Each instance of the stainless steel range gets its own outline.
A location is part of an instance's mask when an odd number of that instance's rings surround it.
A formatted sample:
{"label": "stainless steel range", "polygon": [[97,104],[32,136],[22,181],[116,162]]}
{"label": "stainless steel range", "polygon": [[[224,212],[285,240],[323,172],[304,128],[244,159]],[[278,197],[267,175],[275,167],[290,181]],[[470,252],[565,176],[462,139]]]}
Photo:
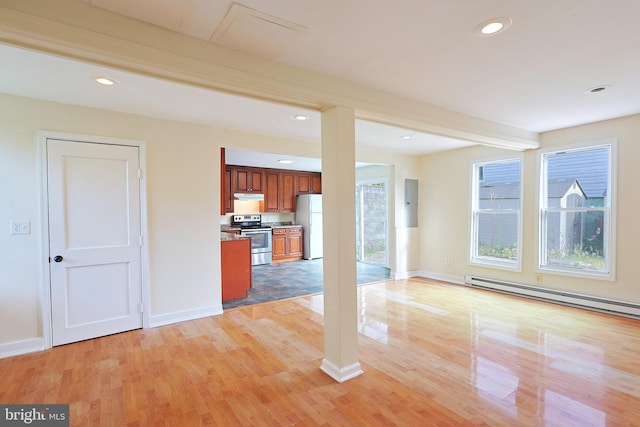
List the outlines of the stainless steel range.
{"label": "stainless steel range", "polygon": [[240,227],[242,236],[246,236],[251,238],[251,249],[252,265],[272,264],[272,227],[262,225],[261,215],[257,214],[251,214],[249,215],[233,215],[231,225],[235,227]]}

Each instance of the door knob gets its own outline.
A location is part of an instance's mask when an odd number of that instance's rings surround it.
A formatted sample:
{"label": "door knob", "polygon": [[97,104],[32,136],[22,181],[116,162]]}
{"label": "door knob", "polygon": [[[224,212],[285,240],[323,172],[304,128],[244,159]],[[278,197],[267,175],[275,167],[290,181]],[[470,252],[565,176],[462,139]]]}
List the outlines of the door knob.
{"label": "door knob", "polygon": [[59,255],[58,255],[54,257],[54,261],[58,263],[62,261],[63,260],[63,256]]}

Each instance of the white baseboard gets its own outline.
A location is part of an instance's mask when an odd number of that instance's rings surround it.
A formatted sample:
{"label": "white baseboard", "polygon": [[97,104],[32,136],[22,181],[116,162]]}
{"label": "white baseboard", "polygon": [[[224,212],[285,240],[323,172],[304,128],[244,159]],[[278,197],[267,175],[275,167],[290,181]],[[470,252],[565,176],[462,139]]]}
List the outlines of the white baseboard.
{"label": "white baseboard", "polygon": [[224,312],[221,304],[219,305],[209,306],[196,309],[169,313],[157,315],[152,315],[149,320],[149,327],[155,327],[162,326],[185,321],[193,320],[205,317],[220,315]]}
{"label": "white baseboard", "polygon": [[343,368],[339,368],[324,357],[320,369],[328,375],[335,380],[340,383],[344,382],[362,374],[364,372],[361,368],[359,361],[353,364]]}
{"label": "white baseboard", "polygon": [[460,276],[448,275],[439,273],[420,271],[418,275],[420,277],[447,282],[460,285],[465,285],[465,280],[464,276]]}
{"label": "white baseboard", "polygon": [[413,271],[401,272],[394,272],[390,273],[390,278],[394,280],[399,280],[408,279],[412,277],[415,277],[419,276],[419,271],[415,270],[411,270]]}
{"label": "white baseboard", "polygon": [[0,359],[36,352],[44,350],[44,340],[42,337],[30,339],[5,343],[0,344]]}
{"label": "white baseboard", "polygon": [[[151,316],[149,320],[149,327],[156,327],[206,317],[223,314],[222,304],[214,306],[210,306],[197,309]],[[41,351],[45,350],[45,345],[44,338],[40,337],[19,341],[4,343],[0,343],[0,359]]]}

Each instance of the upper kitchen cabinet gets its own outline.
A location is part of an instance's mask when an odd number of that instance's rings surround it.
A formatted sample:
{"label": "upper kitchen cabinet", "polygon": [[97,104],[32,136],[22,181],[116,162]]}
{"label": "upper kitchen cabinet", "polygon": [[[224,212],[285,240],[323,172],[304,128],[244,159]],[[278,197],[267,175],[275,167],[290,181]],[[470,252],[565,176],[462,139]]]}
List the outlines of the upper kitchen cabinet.
{"label": "upper kitchen cabinet", "polygon": [[[234,193],[245,193],[264,194],[264,203],[261,208],[264,212],[281,213],[292,213],[296,211],[296,196],[300,194],[321,194],[321,172],[312,172],[230,165],[225,165],[223,170],[221,196],[221,214],[234,212]],[[224,151],[222,157],[224,161]]]}
{"label": "upper kitchen cabinet", "polygon": [[265,189],[264,185],[265,175],[263,169],[250,167],[240,167],[236,166],[232,168],[232,185],[234,193],[264,193]]}
{"label": "upper kitchen cabinet", "polygon": [[296,194],[322,194],[321,173],[317,172],[302,172],[297,174],[296,179]]}
{"label": "upper kitchen cabinet", "polygon": [[280,212],[295,212],[296,196],[295,180],[296,176],[296,172],[286,171],[279,171],[279,184],[280,188],[279,197]]}
{"label": "upper kitchen cabinet", "polygon": [[295,184],[296,182],[296,172],[287,170],[265,169],[265,178],[266,184],[264,212],[273,212],[288,213],[295,212],[296,192]]}
{"label": "upper kitchen cabinet", "polygon": [[220,155],[221,189],[220,194],[221,198],[220,207],[220,214],[224,215],[229,212],[233,212],[233,204],[231,188],[231,174],[230,170],[226,166],[226,154],[225,149],[223,146],[220,150]]}
{"label": "upper kitchen cabinet", "polygon": [[264,212],[280,212],[280,173],[276,170],[266,170],[265,173],[266,188],[264,202]]}
{"label": "upper kitchen cabinet", "polygon": [[224,167],[224,174],[222,180],[222,185],[223,189],[222,194],[222,210],[221,214],[232,213],[234,209],[232,182],[232,168],[228,167]]}

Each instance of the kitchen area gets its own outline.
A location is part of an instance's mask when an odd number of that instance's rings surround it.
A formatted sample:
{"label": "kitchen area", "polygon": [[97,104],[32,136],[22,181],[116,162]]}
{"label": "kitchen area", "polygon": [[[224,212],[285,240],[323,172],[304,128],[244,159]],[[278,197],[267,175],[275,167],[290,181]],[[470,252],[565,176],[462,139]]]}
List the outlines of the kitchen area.
{"label": "kitchen area", "polygon": [[[297,170],[249,166],[227,163],[223,147],[221,155],[222,184],[220,222],[221,227],[223,307],[228,308],[235,306],[319,292],[323,291],[322,282],[323,233],[322,226],[322,185],[321,172],[308,170]],[[389,270],[379,267],[374,277],[384,279],[389,277]],[[242,251],[229,256],[233,245],[243,246]]]}
{"label": "kitchen area", "polygon": [[[221,159],[222,182],[221,201],[221,233],[223,260],[223,303],[232,299],[245,298],[253,283],[252,269],[259,266],[322,258],[321,176],[320,172],[256,167],[228,164],[222,148]],[[249,253],[234,256],[233,261],[225,263],[225,254],[232,245],[240,246],[243,239],[250,242]],[[243,272],[242,277],[236,278],[234,283],[230,285],[229,274],[239,270]],[[242,268],[238,264],[237,257],[243,258]],[[231,292],[231,288],[244,289],[240,292]],[[298,205],[302,211],[297,212]],[[314,212],[309,212],[310,206]]]}

